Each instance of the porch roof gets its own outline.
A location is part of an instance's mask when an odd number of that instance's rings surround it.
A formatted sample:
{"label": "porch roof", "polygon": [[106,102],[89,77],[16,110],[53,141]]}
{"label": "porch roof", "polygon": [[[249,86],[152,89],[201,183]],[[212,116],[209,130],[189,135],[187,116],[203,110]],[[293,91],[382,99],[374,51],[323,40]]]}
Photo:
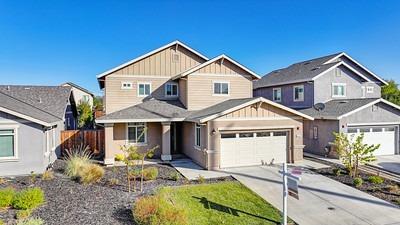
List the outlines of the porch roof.
{"label": "porch roof", "polygon": [[153,99],[151,99],[140,104],[123,109],[106,115],[96,119],[96,123],[115,123],[138,122],[158,122],[179,121],[183,121],[189,113],[185,108],[182,103],[178,100],[168,101]]}

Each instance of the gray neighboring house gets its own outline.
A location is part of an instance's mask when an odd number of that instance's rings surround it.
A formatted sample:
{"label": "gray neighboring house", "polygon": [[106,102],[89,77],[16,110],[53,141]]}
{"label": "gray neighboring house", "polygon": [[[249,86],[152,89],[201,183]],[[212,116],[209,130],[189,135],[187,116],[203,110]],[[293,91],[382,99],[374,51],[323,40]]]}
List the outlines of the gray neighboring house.
{"label": "gray neighboring house", "polygon": [[347,54],[343,52],[293,64],[286,68],[273,71],[253,83],[254,96],[261,96],[297,110],[314,118],[314,121],[303,121],[305,151],[316,154],[335,156],[335,152],[330,150],[334,139],[333,132],[343,132],[353,137],[361,132],[365,135],[364,142],[370,144],[381,144],[380,148],[376,151],[375,155],[388,155],[399,154],[400,140],[399,136],[400,114],[400,107],[381,98],[381,87],[387,84],[387,82],[356,61]]}
{"label": "gray neighboring house", "polygon": [[0,176],[11,176],[28,174],[32,172],[41,173],[60,155],[60,131],[68,129],[65,123],[65,119],[68,114],[76,115],[76,109],[71,90],[71,87],[45,86],[0,85]]}

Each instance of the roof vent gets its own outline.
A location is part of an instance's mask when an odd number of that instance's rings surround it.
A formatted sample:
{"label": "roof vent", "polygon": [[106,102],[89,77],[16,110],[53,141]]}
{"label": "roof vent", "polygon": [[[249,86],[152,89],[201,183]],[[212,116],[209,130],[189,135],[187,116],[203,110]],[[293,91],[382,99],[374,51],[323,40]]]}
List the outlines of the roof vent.
{"label": "roof vent", "polygon": [[309,61],[304,63],[303,64],[303,65],[307,65],[311,63]]}
{"label": "roof vent", "polygon": [[314,105],[314,107],[317,111],[321,111],[325,109],[325,104],[323,103],[318,103]]}
{"label": "roof vent", "polygon": [[320,67],[316,67],[312,69],[310,70],[313,71],[320,69]]}
{"label": "roof vent", "polygon": [[28,87],[24,87],[25,90],[30,90],[30,88]]}
{"label": "roof vent", "polygon": [[6,89],[8,92],[10,90],[10,86],[8,85]]}
{"label": "roof vent", "polygon": [[178,53],[177,52],[173,52],[175,53],[172,53],[172,61],[175,62],[179,62],[180,57]]}
{"label": "roof vent", "polygon": [[42,103],[42,98],[41,100],[40,96],[38,102],[41,103]]}
{"label": "roof vent", "polygon": [[340,104],[348,103],[348,101],[344,100],[339,101]]}

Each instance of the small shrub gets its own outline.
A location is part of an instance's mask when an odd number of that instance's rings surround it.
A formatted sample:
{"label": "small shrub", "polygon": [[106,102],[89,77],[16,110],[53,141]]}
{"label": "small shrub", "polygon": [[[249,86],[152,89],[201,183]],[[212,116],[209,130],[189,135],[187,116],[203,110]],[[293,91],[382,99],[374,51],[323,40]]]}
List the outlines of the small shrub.
{"label": "small shrub", "polygon": [[100,166],[96,164],[90,163],[82,167],[78,174],[79,180],[84,184],[90,184],[99,182],[104,175],[104,169]]}
{"label": "small shrub", "polygon": [[179,172],[175,171],[174,171],[170,173],[169,178],[170,180],[177,181],[179,180],[180,176]]}
{"label": "small shrub", "polygon": [[369,176],[368,179],[369,182],[375,184],[381,184],[385,181],[384,180],[382,177],[378,176]]}
{"label": "small shrub", "polygon": [[31,214],[31,210],[18,210],[16,214],[16,219],[27,219]]}
{"label": "small shrub", "polygon": [[158,169],[155,167],[149,167],[143,170],[143,174],[144,180],[148,181],[149,180],[155,180],[157,178],[158,174]]}
{"label": "small shrub", "polygon": [[112,178],[108,180],[108,184],[111,186],[114,186],[119,184],[119,180],[115,178]]}
{"label": "small shrub", "polygon": [[5,225],[5,223],[1,218],[0,221],[0,225]]}
{"label": "small shrub", "polygon": [[30,179],[31,183],[35,183],[37,175],[36,175],[34,171],[31,171],[30,175]]}
{"label": "small shrub", "polygon": [[200,184],[201,184],[205,183],[206,179],[201,175],[199,173],[198,179],[197,179]]}
{"label": "small shrub", "polygon": [[54,175],[53,171],[48,170],[44,172],[41,177],[42,180],[52,180],[54,179]]}
{"label": "small shrub", "polygon": [[123,161],[125,159],[125,155],[123,154],[115,154],[115,161]]}
{"label": "small shrub", "polygon": [[0,208],[8,207],[11,206],[13,198],[15,194],[15,190],[12,188],[2,188],[4,189],[0,189]]}
{"label": "small shrub", "polygon": [[400,198],[397,198],[395,201],[396,204],[400,205]]}
{"label": "small shrub", "polygon": [[139,178],[141,175],[141,170],[139,169],[134,169],[130,171],[129,174],[130,179],[137,178]]}
{"label": "small shrub", "polygon": [[29,218],[31,219],[19,220],[16,225],[43,225],[44,223],[44,221],[42,219],[38,218]]}
{"label": "small shrub", "polygon": [[332,170],[334,175],[336,176],[340,176],[341,174],[341,169],[339,168],[335,168]]}
{"label": "small shrub", "polygon": [[91,155],[89,151],[88,152],[88,147],[84,148],[80,147],[70,150],[72,151],[68,150],[66,152],[67,156],[66,157],[66,161],[65,174],[71,178],[77,178],[78,176],[79,171],[81,171],[82,167],[88,164],[90,164]]}
{"label": "small shrub", "polygon": [[356,187],[360,187],[361,186],[363,182],[362,178],[358,177],[356,178],[354,178],[353,181],[353,185]]}
{"label": "small shrub", "polygon": [[187,216],[184,210],[172,205],[164,200],[164,199],[157,195],[158,196],[153,196],[143,197],[137,200],[132,211],[136,222],[141,225],[157,225],[161,224],[176,225],[183,225],[188,223]]}
{"label": "small shrub", "polygon": [[389,192],[392,193],[396,193],[400,191],[400,187],[397,185],[387,185],[384,189]]}
{"label": "small shrub", "polygon": [[12,201],[12,204],[13,208],[21,210],[33,209],[38,207],[39,206],[44,203],[44,193],[40,188],[36,187],[34,188],[28,188],[21,191],[16,194],[15,195]]}

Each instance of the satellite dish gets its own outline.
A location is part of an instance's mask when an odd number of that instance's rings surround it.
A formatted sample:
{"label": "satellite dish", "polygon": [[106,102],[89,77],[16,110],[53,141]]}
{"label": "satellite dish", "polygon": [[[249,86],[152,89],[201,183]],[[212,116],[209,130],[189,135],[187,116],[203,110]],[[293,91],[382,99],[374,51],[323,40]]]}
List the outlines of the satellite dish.
{"label": "satellite dish", "polygon": [[325,104],[323,103],[318,103],[314,105],[314,107],[317,111],[321,111],[325,109]]}

